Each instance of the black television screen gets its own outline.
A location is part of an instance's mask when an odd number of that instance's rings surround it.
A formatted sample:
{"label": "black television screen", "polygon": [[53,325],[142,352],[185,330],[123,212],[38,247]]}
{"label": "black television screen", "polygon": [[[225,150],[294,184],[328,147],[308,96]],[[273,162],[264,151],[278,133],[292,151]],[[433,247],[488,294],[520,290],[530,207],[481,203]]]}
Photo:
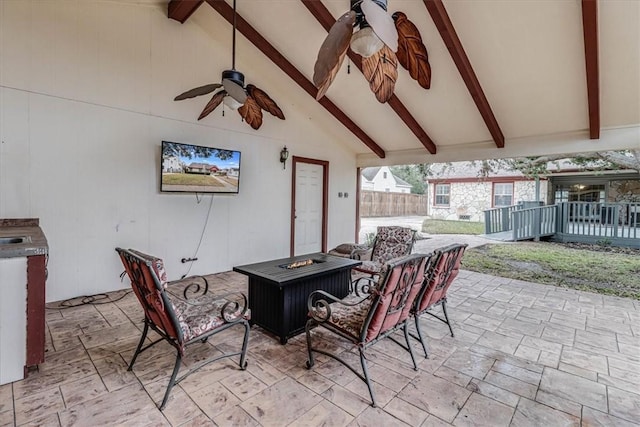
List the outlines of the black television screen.
{"label": "black television screen", "polygon": [[238,151],[165,141],[162,142],[161,179],[161,192],[219,193],[238,193],[239,189],[240,167],[240,161],[241,153]]}

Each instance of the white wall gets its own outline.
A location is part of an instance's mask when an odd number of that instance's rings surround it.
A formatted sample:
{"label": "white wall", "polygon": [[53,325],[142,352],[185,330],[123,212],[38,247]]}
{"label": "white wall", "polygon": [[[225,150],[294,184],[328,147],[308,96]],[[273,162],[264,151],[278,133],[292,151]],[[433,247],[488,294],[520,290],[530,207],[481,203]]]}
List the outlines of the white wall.
{"label": "white wall", "polygon": [[[128,287],[118,277],[123,268],[114,250],[115,246],[132,247],[164,258],[170,279],[180,278],[189,268],[179,260],[193,255],[204,229],[204,237],[190,275],[228,271],[235,265],[289,255],[290,232],[291,162],[284,171],[278,159],[281,148],[286,144],[291,154],[330,161],[329,246],[354,239],[356,198],[337,198],[338,191],[356,194],[355,155],[333,141],[333,136],[317,128],[300,105],[293,107],[287,100],[287,92],[269,81],[258,82],[281,106],[287,118],[284,122],[265,113],[262,129],[254,131],[230,110],[223,118],[218,110],[199,123],[195,120],[208,99],[173,102],[173,97],[187,88],[217,81],[224,67],[215,57],[222,44],[191,22],[182,25],[167,18],[165,9],[157,5],[80,0],[76,1],[0,1],[0,218],[38,217],[49,242],[47,301],[53,301]],[[239,195],[203,196],[198,204],[195,195],[161,194],[159,190],[161,140],[190,143],[242,151]],[[293,82],[286,90],[301,91]]]}

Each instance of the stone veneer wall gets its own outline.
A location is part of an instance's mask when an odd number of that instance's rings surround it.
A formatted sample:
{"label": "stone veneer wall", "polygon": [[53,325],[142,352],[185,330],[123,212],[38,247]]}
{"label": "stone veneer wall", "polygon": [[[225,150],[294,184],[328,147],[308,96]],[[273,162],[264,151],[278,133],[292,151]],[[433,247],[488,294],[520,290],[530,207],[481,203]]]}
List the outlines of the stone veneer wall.
{"label": "stone veneer wall", "polygon": [[619,202],[640,202],[640,180],[625,180],[623,181],[611,181],[609,184],[608,201]]}
{"label": "stone veneer wall", "polygon": [[[481,182],[457,182],[451,183],[450,200],[450,206],[433,206],[434,184],[429,184],[429,191],[431,203],[430,210],[430,216],[435,219],[459,220],[461,215],[468,215],[470,221],[480,222],[484,222],[484,211],[492,208],[493,183],[490,180]],[[514,181],[514,205],[521,201],[531,201],[535,200],[535,181]],[[547,187],[547,181],[540,181],[540,195],[542,200],[546,203]]]}

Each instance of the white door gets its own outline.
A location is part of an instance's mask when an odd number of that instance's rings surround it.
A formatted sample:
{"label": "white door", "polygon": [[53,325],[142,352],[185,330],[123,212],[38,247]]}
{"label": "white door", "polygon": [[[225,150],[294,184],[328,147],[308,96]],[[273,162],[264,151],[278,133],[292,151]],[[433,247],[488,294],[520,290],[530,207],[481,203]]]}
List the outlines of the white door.
{"label": "white door", "polygon": [[323,198],[323,175],[324,169],[322,165],[302,162],[297,162],[295,176],[295,208],[293,222],[294,220],[294,255],[300,255],[322,251]]}

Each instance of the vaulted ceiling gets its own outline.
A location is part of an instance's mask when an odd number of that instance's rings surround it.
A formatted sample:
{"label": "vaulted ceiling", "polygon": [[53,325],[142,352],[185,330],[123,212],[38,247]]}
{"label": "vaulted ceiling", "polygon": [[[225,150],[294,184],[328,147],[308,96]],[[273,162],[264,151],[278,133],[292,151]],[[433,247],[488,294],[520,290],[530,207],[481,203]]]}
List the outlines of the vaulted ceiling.
{"label": "vaulted ceiling", "polygon": [[[545,0],[513,1],[489,0],[389,0],[389,12],[402,11],[417,27],[427,48],[432,72],[431,88],[426,91],[400,67],[393,97],[385,105],[378,102],[362,74],[360,57],[351,52],[325,96],[316,102],[316,89],[311,82],[316,56],[328,30],[338,17],[349,9],[349,0],[237,0],[238,57],[241,69],[276,99],[286,115],[289,108],[299,109],[320,126],[331,127],[335,135],[355,152],[360,166],[448,161],[578,152],[631,148],[640,149],[640,2],[629,0],[610,1],[582,0],[549,1]],[[233,17],[232,0],[172,0],[166,3],[167,17],[187,25],[198,25],[214,38],[230,36]],[[219,70],[210,70],[213,77],[229,67],[231,43],[228,50],[220,53]],[[209,82],[187,81],[186,88]],[[275,125],[286,126],[287,122],[278,121]]]}

